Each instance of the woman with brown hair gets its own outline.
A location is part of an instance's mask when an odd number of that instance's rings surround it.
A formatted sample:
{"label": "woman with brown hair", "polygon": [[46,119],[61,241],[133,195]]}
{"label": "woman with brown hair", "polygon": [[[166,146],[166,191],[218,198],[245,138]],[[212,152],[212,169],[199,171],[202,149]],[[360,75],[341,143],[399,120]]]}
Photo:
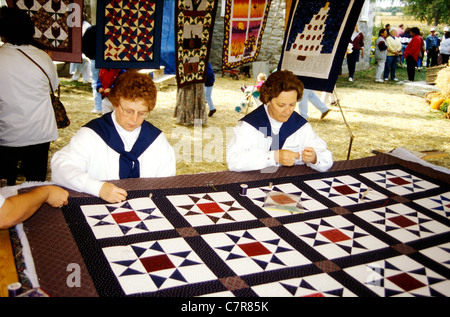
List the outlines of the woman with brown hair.
{"label": "woman with brown hair", "polygon": [[333,163],[331,153],[327,148],[326,143],[315,134],[310,124],[295,111],[296,104],[302,97],[304,87],[301,81],[290,71],[278,71],[271,74],[261,87],[260,94],[260,100],[265,103],[241,119],[234,129],[233,137],[227,148],[227,158],[228,168],[233,171],[243,171],[263,169],[270,167],[283,166],[291,166],[295,164],[304,164],[318,171],[327,171]]}
{"label": "woman with brown hair", "polygon": [[145,120],[156,105],[156,88],[151,77],[137,72],[129,70],[118,77],[108,96],[115,110],[89,122],[76,133],[67,146],[54,154],[51,164],[52,170],[52,178],[55,183],[74,190],[91,194],[112,203],[123,201],[127,196],[126,191],[108,182],[108,180],[143,177],[162,177],[175,175],[176,169],[176,163],[174,151],[163,133],[149,122]]}

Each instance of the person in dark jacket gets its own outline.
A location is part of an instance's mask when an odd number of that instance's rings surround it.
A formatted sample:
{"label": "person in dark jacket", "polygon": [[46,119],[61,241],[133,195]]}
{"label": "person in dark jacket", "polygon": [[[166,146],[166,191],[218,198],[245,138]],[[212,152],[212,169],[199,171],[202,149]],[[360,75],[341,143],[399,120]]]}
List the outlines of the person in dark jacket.
{"label": "person in dark jacket", "polygon": [[212,66],[208,61],[206,80],[205,85],[205,97],[209,107],[209,112],[208,117],[212,117],[216,110],[212,100],[212,92],[215,81],[215,77]]}
{"label": "person in dark jacket", "polygon": [[350,43],[352,44],[352,52],[347,54],[347,62],[349,74],[349,81],[353,81],[354,74],[355,72],[356,64],[360,57],[363,58],[364,56],[364,38],[363,33],[359,31],[358,27],[356,24],[353,34],[352,34]]}

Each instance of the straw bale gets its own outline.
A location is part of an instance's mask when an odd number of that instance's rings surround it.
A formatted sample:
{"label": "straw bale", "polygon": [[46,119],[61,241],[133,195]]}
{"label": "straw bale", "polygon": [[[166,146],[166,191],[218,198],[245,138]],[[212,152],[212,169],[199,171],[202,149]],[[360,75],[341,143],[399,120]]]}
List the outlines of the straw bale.
{"label": "straw bale", "polygon": [[440,90],[442,98],[446,99],[450,97],[450,67],[446,67],[439,71],[437,77],[436,81],[436,85]]}

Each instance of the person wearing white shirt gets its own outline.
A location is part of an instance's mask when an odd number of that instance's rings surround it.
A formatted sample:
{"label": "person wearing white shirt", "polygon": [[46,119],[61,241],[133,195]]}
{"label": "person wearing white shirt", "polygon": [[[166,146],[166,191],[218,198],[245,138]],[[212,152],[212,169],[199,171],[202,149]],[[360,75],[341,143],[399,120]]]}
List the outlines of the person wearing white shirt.
{"label": "person wearing white shirt", "polygon": [[399,38],[397,36],[397,29],[391,29],[389,34],[386,39],[387,51],[386,61],[385,66],[383,78],[386,82],[388,80],[390,74],[390,79],[394,81],[399,81],[396,77],[396,72],[398,56],[401,54],[402,45]]}
{"label": "person wearing white shirt", "polygon": [[142,177],[161,177],[174,176],[176,172],[176,163],[174,151],[163,133],[145,119],[156,104],[156,88],[151,77],[129,69],[118,78],[110,93],[110,98],[115,110],[89,122],[78,131],[64,148],[54,154],[51,161],[52,179],[56,184],[81,192],[87,193],[101,198],[108,202],[113,203],[125,200],[127,196],[126,191],[112,184],[109,180]]}
{"label": "person wearing white shirt", "polygon": [[245,116],[234,128],[233,136],[227,147],[226,157],[229,170],[238,172],[256,170],[271,171],[274,167],[304,164],[318,171],[326,171],[332,166],[333,162],[331,153],[327,148],[326,142],[316,135],[309,123],[295,111],[296,104],[302,97],[304,87],[302,82],[290,71],[278,71],[271,74],[261,87],[260,98],[264,104]]}
{"label": "person wearing white shirt", "polygon": [[48,153],[50,142],[58,138],[58,132],[50,95],[50,87],[49,82],[43,71],[25,56],[22,52],[26,54],[42,67],[50,79],[53,89],[59,86],[59,81],[56,68],[48,54],[42,50],[34,46],[34,25],[27,13],[21,10],[1,6],[0,19],[0,34],[4,43],[0,48],[0,178],[6,179],[9,186],[15,185],[18,172],[18,162],[21,161],[21,169],[27,181],[45,181],[47,175]]}
{"label": "person wearing white shirt", "polygon": [[444,30],[444,35],[442,40],[440,44],[440,52],[442,59],[442,64],[448,64],[450,55],[450,31],[448,27],[445,27]]}

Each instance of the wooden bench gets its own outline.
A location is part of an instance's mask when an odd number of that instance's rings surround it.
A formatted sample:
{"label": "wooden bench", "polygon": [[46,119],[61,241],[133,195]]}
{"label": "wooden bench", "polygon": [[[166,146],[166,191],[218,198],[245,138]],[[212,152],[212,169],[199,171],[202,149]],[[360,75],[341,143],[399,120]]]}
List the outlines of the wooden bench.
{"label": "wooden bench", "polygon": [[164,86],[172,84],[176,84],[175,79],[176,75],[170,74],[165,74],[153,79],[157,89],[159,89]]}
{"label": "wooden bench", "polygon": [[168,85],[172,84],[176,84],[175,79],[176,75],[169,74],[165,74],[164,71],[165,66],[160,66],[160,68],[158,69],[142,69],[138,72],[146,74],[150,75],[151,74],[153,76],[153,80],[158,90],[162,87]]}

